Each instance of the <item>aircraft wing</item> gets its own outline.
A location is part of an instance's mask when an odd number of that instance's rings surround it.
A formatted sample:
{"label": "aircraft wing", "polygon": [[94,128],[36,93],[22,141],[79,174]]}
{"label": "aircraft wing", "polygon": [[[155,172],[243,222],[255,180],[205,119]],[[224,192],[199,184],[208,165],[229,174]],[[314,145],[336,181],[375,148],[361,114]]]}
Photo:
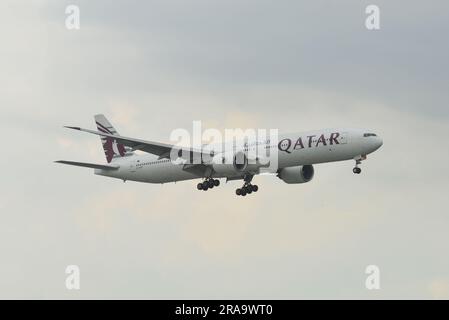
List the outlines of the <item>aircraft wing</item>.
{"label": "aircraft wing", "polygon": [[60,161],[55,161],[55,163],[59,163],[64,164],[78,166],[82,167],[86,167],[95,169],[110,170],[116,170],[120,167],[117,165],[108,165],[98,164],[79,162],[68,161],[62,160],[58,160]]}
{"label": "aircraft wing", "polygon": [[76,127],[64,126],[67,128],[81,131],[106,137],[109,137],[126,146],[132,148],[132,150],[139,150],[159,156],[159,159],[165,158],[170,159],[170,154],[172,151],[172,149],[178,150],[178,152],[182,150],[186,152],[190,152],[194,158],[198,158],[203,156],[203,152],[201,150],[197,150],[190,148],[185,148],[168,144],[149,141],[121,136],[119,135],[112,134]]}

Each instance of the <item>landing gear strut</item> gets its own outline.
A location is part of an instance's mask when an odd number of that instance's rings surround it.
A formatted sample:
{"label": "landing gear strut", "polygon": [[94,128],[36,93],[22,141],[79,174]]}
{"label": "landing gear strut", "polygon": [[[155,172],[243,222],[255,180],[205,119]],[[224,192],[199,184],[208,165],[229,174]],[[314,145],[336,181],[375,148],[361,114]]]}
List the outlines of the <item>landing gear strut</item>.
{"label": "landing gear strut", "polygon": [[206,180],[201,183],[198,183],[197,185],[197,189],[200,190],[206,191],[215,187],[217,187],[220,185],[220,181],[216,179],[211,178],[207,178]]}
{"label": "landing gear strut", "polygon": [[353,173],[356,174],[360,174],[361,172],[361,168],[359,168],[359,166],[361,163],[361,159],[356,159],[356,164],[354,168],[353,169]]}

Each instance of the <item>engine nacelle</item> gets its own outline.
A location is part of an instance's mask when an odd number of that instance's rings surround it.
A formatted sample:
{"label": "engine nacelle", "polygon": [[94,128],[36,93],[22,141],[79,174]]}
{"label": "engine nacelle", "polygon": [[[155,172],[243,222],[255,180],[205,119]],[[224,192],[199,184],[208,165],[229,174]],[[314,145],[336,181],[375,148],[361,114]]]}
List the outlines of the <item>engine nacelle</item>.
{"label": "engine nacelle", "polygon": [[248,156],[244,152],[240,151],[235,153],[227,153],[219,154],[214,157],[212,161],[212,165],[215,172],[222,175],[237,175],[241,173],[250,172],[255,172],[264,165],[257,158],[256,160],[248,159]]}
{"label": "engine nacelle", "polygon": [[289,167],[281,169],[278,175],[278,177],[286,183],[291,184],[295,184],[304,183],[308,182],[312,180],[314,175],[314,169],[312,165],[303,165],[305,166],[301,166]]}

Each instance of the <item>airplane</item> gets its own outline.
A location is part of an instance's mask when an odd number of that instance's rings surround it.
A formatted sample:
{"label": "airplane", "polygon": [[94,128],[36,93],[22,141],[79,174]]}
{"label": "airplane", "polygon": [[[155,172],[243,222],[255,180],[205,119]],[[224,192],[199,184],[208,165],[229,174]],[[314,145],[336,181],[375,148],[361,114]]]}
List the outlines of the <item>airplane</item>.
{"label": "airplane", "polygon": [[[102,113],[94,116],[97,131],[77,127],[65,126],[68,128],[101,136],[100,137],[108,164],[99,164],[61,160],[54,162],[82,167],[93,168],[95,174],[119,179],[149,183],[167,183],[195,179],[203,179],[197,185],[197,189],[206,191],[220,185],[220,179],[226,178],[226,182],[234,180],[243,180],[243,186],[234,192],[239,196],[245,196],[259,190],[258,186],[251,183],[255,175],[266,173],[275,175],[287,184],[307,183],[314,178],[314,164],[351,160],[355,160],[354,174],[361,174],[360,164],[367,156],[382,146],[383,140],[376,134],[369,130],[340,128],[279,135],[275,141],[268,139],[241,144],[241,147],[226,148],[222,149],[213,145],[202,148],[183,147],[175,145],[132,138],[121,136]],[[270,164],[270,158],[251,155],[256,148],[264,150],[265,154],[276,154],[277,165],[264,171]],[[144,152],[136,155],[136,149]]]}

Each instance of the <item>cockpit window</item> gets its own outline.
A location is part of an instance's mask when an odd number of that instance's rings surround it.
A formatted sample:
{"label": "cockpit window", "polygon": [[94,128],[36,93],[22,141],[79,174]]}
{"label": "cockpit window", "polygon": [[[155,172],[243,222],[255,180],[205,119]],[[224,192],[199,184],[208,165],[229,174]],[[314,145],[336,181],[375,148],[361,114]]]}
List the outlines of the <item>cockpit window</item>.
{"label": "cockpit window", "polygon": [[364,135],[364,137],[377,136],[376,134],[372,133],[364,133],[363,137]]}

